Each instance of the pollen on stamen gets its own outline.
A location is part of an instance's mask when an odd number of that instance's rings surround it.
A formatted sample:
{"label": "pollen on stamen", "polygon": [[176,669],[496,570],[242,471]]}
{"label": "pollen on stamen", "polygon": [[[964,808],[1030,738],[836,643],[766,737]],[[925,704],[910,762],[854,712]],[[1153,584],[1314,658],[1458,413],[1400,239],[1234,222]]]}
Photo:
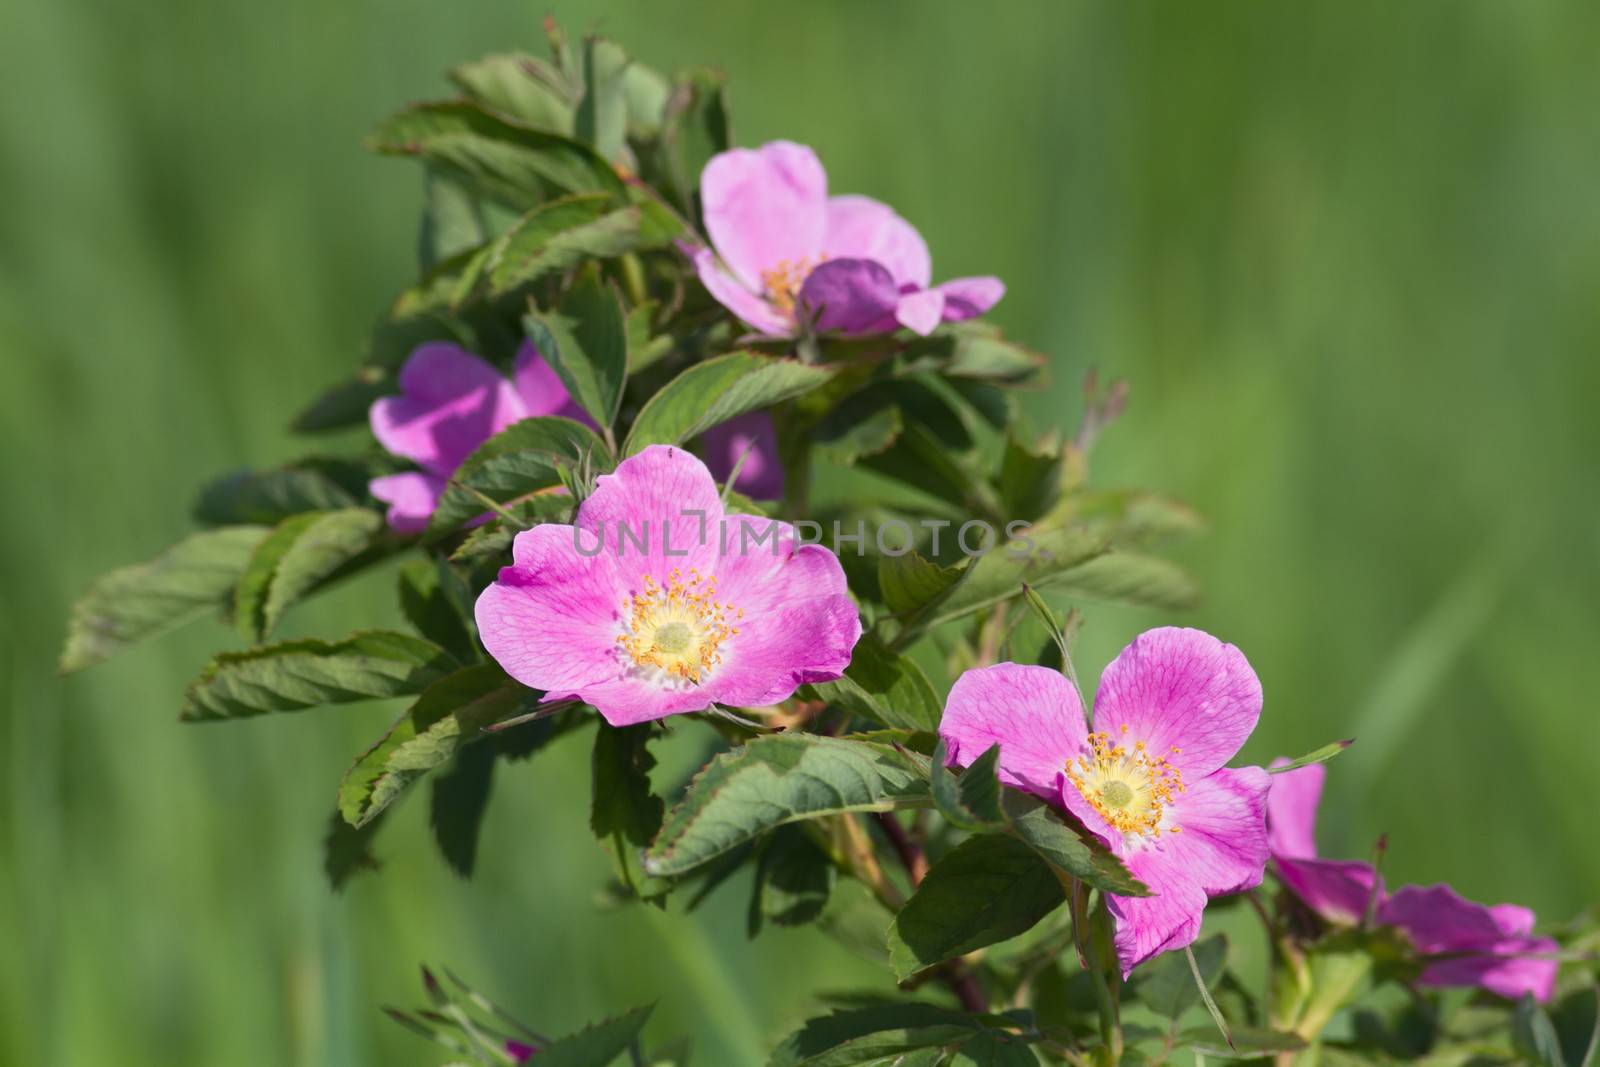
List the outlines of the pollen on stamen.
{"label": "pollen on stamen", "polygon": [[[1131,752],[1125,745],[1113,743],[1109,733],[1100,731],[1088,735],[1089,752],[1066,764],[1066,776],[1090,805],[1113,827],[1126,834],[1157,837],[1165,830],[1175,832],[1177,827],[1163,827],[1166,810],[1172,803],[1175,795],[1185,791],[1180,769],[1168,763],[1166,757],[1151,757],[1146,740],[1135,740]],[[1117,733],[1127,733],[1125,725]]]}
{"label": "pollen on stamen", "polygon": [[[702,574],[692,567],[687,574],[674,568],[663,585],[647,574],[640,577],[641,592],[627,596],[622,606],[625,630],[615,639],[637,665],[654,667],[696,684],[722,660],[721,643],[740,632],[728,619],[734,610],[716,599],[716,577]],[[733,615],[735,619],[742,617],[742,611]]]}

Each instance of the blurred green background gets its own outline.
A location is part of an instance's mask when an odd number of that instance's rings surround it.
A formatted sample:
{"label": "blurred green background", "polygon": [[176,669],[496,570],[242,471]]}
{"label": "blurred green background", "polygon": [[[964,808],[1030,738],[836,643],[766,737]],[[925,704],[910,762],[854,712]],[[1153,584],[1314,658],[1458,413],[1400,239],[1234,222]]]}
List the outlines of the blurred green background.
{"label": "blurred green background", "polygon": [[[1031,402],[1039,421],[1075,422],[1078,378],[1090,363],[1132,380],[1131,410],[1101,443],[1095,478],[1168,489],[1211,515],[1213,530],[1185,552],[1209,593],[1191,619],[1243,647],[1264,679],[1268,709],[1246,755],[1260,760],[1354,734],[1360,742],[1333,767],[1322,838],[1327,851],[1360,856],[1387,830],[1390,881],[1449,880],[1475,898],[1524,900],[1553,921],[1600,896],[1593,807],[1600,682],[1600,417],[1600,7],[1549,3],[1120,4],[893,2],[767,4],[641,2],[549,5],[576,32],[599,27],[653,65],[724,64],[742,144],[784,136],[817,145],[837,188],[889,199],[929,237],[938,276],[997,272],[1012,286],[995,319],[1056,359],[1055,387]],[[296,454],[284,424],[300,403],[353,364],[366,327],[411,273],[419,171],[363,154],[357,140],[388,109],[444,92],[444,68],[487,51],[541,46],[537,10],[518,3],[104,3],[9,4],[0,15],[0,354],[0,476],[8,508],[0,549],[0,1063],[268,1065],[437,1062],[440,1057],[381,1016],[376,1005],[417,1003],[416,962],[443,961],[547,1030],[660,997],[653,1034],[694,1033],[703,1065],[751,1064],[807,1010],[806,991],[882,982],[874,970],[804,932],[743,940],[743,899],[729,891],[693,917],[594,906],[608,864],[585,830],[588,769],[581,739],[502,772],[471,885],[447,873],[427,840],[425,803],[408,803],[379,839],[386,868],[335,897],[322,883],[318,845],[338,775],[392,714],[374,705],[216,727],[179,727],[178,694],[224,631],[202,624],[70,680],[53,675],[67,604],[97,572],[148,557],[183,532],[193,487],[207,475]],[[363,598],[387,597],[388,576],[346,588],[300,614],[295,629],[332,635],[372,620]],[[1136,630],[1168,620],[1132,611],[1097,611],[1083,637],[1079,663],[1092,675]]]}

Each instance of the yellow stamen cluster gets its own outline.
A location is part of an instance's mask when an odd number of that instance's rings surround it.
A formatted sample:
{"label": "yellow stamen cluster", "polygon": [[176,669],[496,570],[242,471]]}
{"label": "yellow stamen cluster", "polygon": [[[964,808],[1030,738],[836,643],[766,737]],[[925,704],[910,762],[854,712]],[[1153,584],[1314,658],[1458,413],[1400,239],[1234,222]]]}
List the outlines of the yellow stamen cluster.
{"label": "yellow stamen cluster", "polygon": [[827,257],[820,257],[816,265],[808,259],[782,260],[770,269],[762,271],[760,278],[767,300],[783,315],[790,316],[794,314],[800,288],[814,267]]}
{"label": "yellow stamen cluster", "polygon": [[[1166,755],[1152,756],[1145,741],[1136,741],[1130,749],[1124,742],[1128,729],[1125,724],[1119,732],[1124,736],[1114,743],[1108,732],[1093,732],[1088,737],[1091,752],[1067,763],[1065,772],[1069,780],[1104,819],[1119,832],[1156,837],[1163,832],[1162,822],[1165,809],[1173,803],[1175,795],[1186,791],[1180,769],[1169,763]],[[1177,834],[1179,827],[1164,828]]]}
{"label": "yellow stamen cluster", "polygon": [[694,568],[686,574],[674,568],[664,586],[648,575],[641,576],[642,592],[630,595],[622,606],[627,631],[616,638],[638,666],[652,666],[696,684],[721,660],[720,644],[740,631],[732,624],[744,614],[716,600],[716,577],[702,575]]}

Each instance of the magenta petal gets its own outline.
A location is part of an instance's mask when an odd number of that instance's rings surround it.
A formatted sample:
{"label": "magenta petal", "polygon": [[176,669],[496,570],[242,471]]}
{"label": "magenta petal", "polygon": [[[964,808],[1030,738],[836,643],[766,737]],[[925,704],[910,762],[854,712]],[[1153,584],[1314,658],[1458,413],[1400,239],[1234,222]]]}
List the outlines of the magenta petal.
{"label": "magenta petal", "polygon": [[799,302],[813,318],[818,331],[858,334],[892,331],[900,294],[892,276],[886,268],[874,261],[861,259],[833,259],[824,263],[809,274],[800,289]]}
{"label": "magenta petal", "polygon": [[[1315,858],[1317,854],[1314,836],[1315,821],[1326,772],[1322,764],[1313,764],[1296,770],[1273,775],[1267,803],[1267,821],[1272,850],[1275,855],[1299,858]],[[1274,768],[1291,762],[1286,757],[1273,761]]]}
{"label": "magenta petal", "polygon": [[917,230],[887,205],[866,196],[842,195],[827,200],[827,230],[823,249],[830,258],[868,259],[880,263],[890,271],[896,284],[923,289],[931,283],[931,259],[926,243]]}
{"label": "magenta petal", "polygon": [[419,533],[426,529],[447,484],[447,478],[424,472],[405,472],[373,479],[369,484],[369,490],[375,498],[388,504],[386,516],[389,527],[400,533]]}
{"label": "magenta petal", "polygon": [[950,280],[934,287],[945,296],[943,311],[944,321],[955,322],[963,321],[980,316],[1000,301],[1006,290],[1004,283],[995,276],[974,276]]}
{"label": "magenta petal", "polygon": [[737,465],[740,471],[733,488],[753,499],[772,500],[782,497],[784,488],[784,469],[779,461],[775,431],[770,414],[764,411],[748,413],[713,427],[702,434],[701,445],[706,455],[707,467],[718,482],[724,482]]}
{"label": "magenta petal", "polygon": [[1399,928],[1422,955],[1444,957],[1428,963],[1419,979],[1423,984],[1477,986],[1513,999],[1527,992],[1544,1001],[1552,994],[1559,961],[1537,956],[1557,951],[1555,941],[1530,937],[1534,913],[1517,905],[1486,906],[1464,899],[1446,884],[1425,887],[1407,886],[1397,890],[1379,910],[1379,921]]}
{"label": "magenta petal", "polygon": [[712,571],[716,556],[717,531],[723,512],[719,489],[704,463],[687,450],[654,444],[620,463],[614,472],[597,478],[595,490],[580,506],[577,517],[586,550],[603,543],[603,553],[613,557],[622,573],[634,580],[646,574],[661,582],[672,569]]}
{"label": "magenta petal", "polygon": [[809,147],[779,140],[755,149],[734,149],[714,156],[703,170],[700,188],[706,229],[718,254],[748,290],[762,291],[764,273],[786,264],[793,269],[817,263],[824,249],[827,221],[827,180],[822,165]]}
{"label": "magenta petal", "polygon": [[1051,800],[1060,798],[1058,781],[1066,764],[1080,753],[1088,734],[1076,689],[1057,671],[1043,667],[1001,662],[993,666],[965,671],[950,690],[939,730],[948,747],[952,764],[966,767],[996,743],[1000,744],[999,775],[1003,782]]}
{"label": "magenta petal", "polygon": [[709,248],[699,247],[690,252],[692,261],[703,284],[717,301],[754,329],[768,336],[785,337],[794,333],[795,324],[791,317],[781,314],[773,305],[746,287],[726,271]]}
{"label": "magenta petal", "polygon": [[1552,957],[1561,948],[1555,940],[1539,938],[1509,938],[1482,946],[1484,951],[1479,954],[1442,959],[1426,965],[1418,978],[1418,984],[1426,986],[1480,987],[1500,996],[1514,1000],[1528,994],[1543,1003],[1553,996],[1560,961]]}
{"label": "magenta petal", "polygon": [[513,371],[514,386],[523,404],[524,417],[545,416],[559,416],[569,418],[594,428],[594,421],[571,397],[558,375],[538,351],[531,341],[525,340],[519,348]]}
{"label": "magenta petal", "polygon": [[1259,766],[1221,770],[1191,784],[1173,803],[1171,820],[1182,832],[1162,835],[1156,842],[1157,850],[1164,850],[1170,862],[1176,863],[1211,896],[1241,891],[1261,884],[1269,853],[1265,820],[1269,775]]}
{"label": "magenta petal", "polygon": [[1198,937],[1207,897],[1205,891],[1178,866],[1163,861],[1155,849],[1146,848],[1123,857],[1130,872],[1156,895],[1142,898],[1107,895],[1106,901],[1115,921],[1114,944],[1125,979],[1137,966],[1158,954],[1187,946]]}
{"label": "magenta petal", "polygon": [[430,343],[415,349],[399,374],[400,395],[381,398],[371,406],[370,421],[374,435],[386,450],[443,475],[451,472],[486,439],[525,415],[521,400],[510,384],[491,364],[449,343]]}
{"label": "magenta petal", "polygon": [[939,325],[944,309],[945,297],[938,289],[911,292],[902,295],[897,303],[895,315],[897,322],[924,337]]}
{"label": "magenta petal", "polygon": [[1274,862],[1278,877],[1285,887],[1322,919],[1338,925],[1357,925],[1364,918],[1376,892],[1381,906],[1383,896],[1382,883],[1371,864],[1354,861],[1339,861],[1304,858],[1298,859],[1275,855]]}
{"label": "magenta petal", "polygon": [[1158,628],[1139,635],[1103,672],[1095,703],[1094,728],[1119,738],[1125,725],[1128,743],[1143,741],[1153,753],[1162,754],[1192,782],[1222,767],[1239,749],[1256,724],[1263,703],[1260,684],[1241,651],[1200,630],[1182,628]]}
{"label": "magenta petal", "polygon": [[582,555],[574,526],[547,523],[517,534],[513,546],[513,566],[502,569],[499,579],[483,591],[476,604],[475,617],[484,647],[508,674],[528,687],[554,692],[576,692],[620,675],[623,656],[616,643],[623,592],[612,555],[601,553],[591,557]]}
{"label": "magenta petal", "polygon": [[[1379,922],[1400,927],[1420,951],[1427,953],[1451,951],[1463,945],[1483,940],[1494,940],[1508,935],[1501,925],[1505,918],[1489,907],[1463,898],[1448,885],[1438,884],[1431,886],[1405,886],[1396,891],[1379,911]],[[1532,927],[1530,922],[1527,928],[1518,929],[1518,933],[1526,933]]]}

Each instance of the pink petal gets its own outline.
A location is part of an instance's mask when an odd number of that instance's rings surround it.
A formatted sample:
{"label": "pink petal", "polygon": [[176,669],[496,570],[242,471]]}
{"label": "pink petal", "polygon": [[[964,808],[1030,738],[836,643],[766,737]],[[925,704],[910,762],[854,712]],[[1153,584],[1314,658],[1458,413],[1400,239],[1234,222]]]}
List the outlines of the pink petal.
{"label": "pink petal", "polygon": [[547,416],[560,416],[572,419],[594,428],[593,420],[570,396],[558,375],[529,340],[525,340],[519,348],[514,367],[513,378],[516,391],[522,402],[524,417]]}
{"label": "pink petal", "polygon": [[724,482],[736,465],[740,474],[734,483],[734,489],[754,499],[769,500],[781,498],[784,488],[784,469],[779,461],[775,431],[770,414],[765,411],[755,411],[715,426],[702,435],[701,442],[708,468],[718,482]]}
{"label": "pink petal", "polygon": [[1279,880],[1313,912],[1328,922],[1340,925],[1355,925],[1363,921],[1376,893],[1380,906],[1384,897],[1381,879],[1370,864],[1354,861],[1340,861],[1313,859],[1295,859],[1275,854],[1274,861]]}
{"label": "pink petal", "polygon": [[787,337],[794,333],[795,324],[792,318],[781,313],[772,305],[728,274],[709,248],[699,247],[690,252],[692,261],[704,286],[717,301],[754,329],[765,335],[776,337]]}
{"label": "pink petal", "polygon": [[447,484],[447,478],[424,472],[406,472],[374,479],[369,484],[369,490],[375,498],[390,505],[386,514],[388,525],[397,532],[407,534],[423,532],[426,528]]}
{"label": "pink petal", "polygon": [[622,674],[624,657],[615,640],[620,630],[620,608],[625,596],[613,557],[604,552],[589,557],[581,554],[572,525],[546,524],[518,533],[513,544],[513,565],[502,570],[498,580],[479,595],[475,613],[480,636],[485,648],[510,676],[532,688],[555,692],[579,691]]}
{"label": "pink petal", "polygon": [[1143,849],[1123,858],[1130,872],[1152,890],[1155,896],[1139,898],[1108,895],[1106,900],[1115,922],[1114,944],[1125,979],[1139,964],[1161,953],[1187,946],[1198,937],[1207,897],[1205,891],[1178,866],[1164,862],[1155,849]]}
{"label": "pink petal", "polygon": [[777,140],[757,149],[735,149],[715,155],[704,168],[700,188],[706,229],[718,254],[749,291],[763,291],[763,273],[786,264],[798,270],[802,265],[816,265],[824,248],[827,223],[827,178],[822,166],[810,147]]}
{"label": "pink petal", "polygon": [[1161,628],[1143,632],[1104,670],[1095,703],[1094,728],[1131,744],[1142,740],[1152,752],[1166,755],[1190,783],[1222,767],[1239,749],[1254,728],[1263,704],[1260,684],[1241,651],[1197,629]]}
{"label": "pink petal", "polygon": [[[1274,855],[1298,858],[1315,858],[1317,854],[1314,838],[1315,821],[1326,772],[1324,765],[1313,764],[1296,770],[1274,775],[1267,803],[1267,817],[1269,837]],[[1290,762],[1286,757],[1274,761],[1272,766],[1277,767]]]}
{"label": "pink petal", "polygon": [[934,288],[946,296],[943,311],[944,321],[953,322],[964,321],[982,315],[1001,300],[1006,290],[1004,283],[995,276],[974,276],[950,280]]}
{"label": "pink petal", "polygon": [[931,282],[931,261],[927,245],[917,230],[887,205],[866,196],[844,195],[829,198],[826,205],[827,223],[824,251],[828,257],[866,259],[878,262],[889,270],[897,285],[911,285],[918,289],[925,289]]}
{"label": "pink petal", "polygon": [[1074,687],[1057,671],[1043,667],[1001,662],[993,666],[966,671],[954,684],[947,699],[939,731],[948,744],[952,765],[968,766],[997,742],[1001,747],[998,773],[1003,782],[1055,801],[1060,795],[1057,783],[1065,764],[1076,756],[1087,740],[1084,713]]}
{"label": "pink petal", "polygon": [[647,574],[661,582],[673,569],[712,571],[717,555],[717,531],[723,512],[719,489],[704,463],[687,450],[654,444],[622,462],[613,473],[599,476],[594,492],[578,507],[577,524],[583,532],[585,550],[604,542],[603,554],[614,557],[621,572],[633,580]]}
{"label": "pink petal", "polygon": [[944,311],[945,295],[935,288],[903,294],[896,305],[895,317],[899,323],[924,337],[939,325]]}
{"label": "pink petal", "polygon": [[399,374],[400,395],[379,398],[369,411],[372,431],[386,451],[409,459],[439,474],[449,474],[486,439],[525,415],[521,400],[510,384],[491,364],[449,343],[429,343],[414,350]]}
{"label": "pink petal", "polygon": [[1220,770],[1188,786],[1172,805],[1171,822],[1181,829],[1176,833],[1164,833],[1154,842],[1169,862],[1177,864],[1210,895],[1225,895],[1260,885],[1269,854],[1265,817],[1269,777],[1259,766]]}
{"label": "pink petal", "polygon": [[1558,943],[1548,938],[1511,938],[1492,943],[1483,954],[1438,960],[1425,966],[1417,982],[1424,986],[1480,987],[1500,996],[1515,1000],[1529,993],[1540,1002],[1548,1001],[1553,995],[1560,961],[1549,957],[1560,950]]}
{"label": "pink petal", "polygon": [[1492,921],[1504,936],[1511,937],[1523,937],[1531,935],[1536,921],[1535,913],[1530,909],[1520,905],[1510,904],[1497,904],[1488,907]]}
{"label": "pink petal", "polygon": [[[1487,906],[1463,898],[1448,885],[1437,884],[1429,887],[1405,886],[1396,891],[1379,911],[1379,922],[1399,927],[1419,950],[1426,953],[1447,952],[1482,941],[1499,939],[1507,934],[1500,924],[1507,919]],[[1526,933],[1531,928],[1531,922],[1518,933]]]}
{"label": "pink petal", "polygon": [[814,319],[817,330],[855,335],[893,331],[894,313],[900,299],[899,290],[888,270],[874,261],[861,259],[833,259],[824,263],[809,274],[800,289],[799,303]]}

